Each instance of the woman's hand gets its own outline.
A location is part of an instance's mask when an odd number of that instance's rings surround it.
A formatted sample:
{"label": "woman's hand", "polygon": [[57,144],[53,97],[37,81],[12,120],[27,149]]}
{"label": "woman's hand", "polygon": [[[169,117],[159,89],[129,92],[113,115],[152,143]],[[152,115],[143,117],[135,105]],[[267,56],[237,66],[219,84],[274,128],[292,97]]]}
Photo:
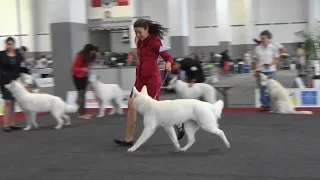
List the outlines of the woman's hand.
{"label": "woman's hand", "polygon": [[189,85],[190,89],[194,84],[194,82],[190,82]]}
{"label": "woman's hand", "polygon": [[88,68],[82,68],[83,73],[84,72],[88,72]]}
{"label": "woman's hand", "polygon": [[171,66],[172,66],[171,62],[166,62],[165,66],[165,70],[170,71],[171,71]]}

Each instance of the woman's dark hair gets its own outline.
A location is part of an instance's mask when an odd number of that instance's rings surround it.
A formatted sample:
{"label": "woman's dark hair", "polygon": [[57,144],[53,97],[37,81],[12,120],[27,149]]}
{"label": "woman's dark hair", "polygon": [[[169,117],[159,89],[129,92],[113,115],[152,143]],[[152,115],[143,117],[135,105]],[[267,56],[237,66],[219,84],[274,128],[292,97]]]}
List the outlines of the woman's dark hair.
{"label": "woman's dark hair", "polygon": [[13,37],[8,37],[5,41],[6,44],[8,44],[8,42],[13,41],[11,42],[15,43],[15,41]]}
{"label": "woman's dark hair", "polygon": [[260,36],[266,36],[270,39],[272,39],[272,33],[270,31],[266,30],[264,32],[263,30],[260,34]]}
{"label": "woman's dark hair", "polygon": [[135,27],[133,28],[138,28],[136,27],[147,29],[145,28],[149,28],[149,33],[157,36],[161,39],[163,39],[163,36],[167,33],[167,29],[165,29],[162,25],[150,20],[146,19],[139,19],[137,20],[136,20],[133,26]]}
{"label": "woman's dark hair", "polygon": [[83,57],[81,58],[86,62],[93,62],[95,60],[96,56],[96,55],[95,53],[92,57],[91,52],[92,51],[97,51],[98,48],[95,46],[91,44],[86,44],[83,49],[79,52],[79,55]]}

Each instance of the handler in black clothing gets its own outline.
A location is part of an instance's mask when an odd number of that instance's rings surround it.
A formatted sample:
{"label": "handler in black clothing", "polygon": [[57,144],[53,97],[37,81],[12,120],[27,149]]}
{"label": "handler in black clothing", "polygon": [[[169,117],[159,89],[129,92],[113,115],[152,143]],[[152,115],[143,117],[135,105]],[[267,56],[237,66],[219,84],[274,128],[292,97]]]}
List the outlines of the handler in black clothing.
{"label": "handler in black clothing", "polygon": [[201,64],[201,62],[193,59],[191,58],[185,58],[179,61],[175,61],[172,68],[174,70],[182,70],[186,72],[187,80],[188,83],[191,88],[194,83],[202,83],[206,80],[205,79],[203,71]]}
{"label": "handler in black clothing", "polygon": [[5,104],[4,121],[3,130],[6,132],[10,132],[13,130],[21,130],[21,128],[16,126],[15,127],[14,110],[14,98],[9,90],[8,90],[3,86],[7,84],[8,84],[13,80],[19,79],[20,73],[28,73],[29,75],[29,72],[25,65],[23,56],[20,54],[18,49],[15,49],[15,41],[12,37],[8,37],[5,42],[6,46],[6,50],[0,52],[0,84],[2,95],[3,100],[4,98]]}
{"label": "handler in black clothing", "polygon": [[[206,80],[205,79],[202,67],[200,61],[192,59],[193,58],[185,58],[179,61],[176,60],[173,65],[172,68],[172,70],[182,70],[186,72],[187,80],[188,84],[189,82],[189,87],[192,87],[194,83],[202,83]],[[182,139],[184,135],[184,129],[183,124],[179,124],[181,125],[177,125],[177,131],[178,135],[177,136],[178,140]]]}

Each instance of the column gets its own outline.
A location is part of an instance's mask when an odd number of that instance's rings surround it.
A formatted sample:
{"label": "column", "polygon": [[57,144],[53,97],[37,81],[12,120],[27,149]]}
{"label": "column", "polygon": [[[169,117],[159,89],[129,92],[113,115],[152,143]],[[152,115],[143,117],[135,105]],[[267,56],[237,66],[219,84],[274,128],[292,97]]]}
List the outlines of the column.
{"label": "column", "polygon": [[230,52],[231,50],[232,30],[231,28],[230,19],[230,8],[229,1],[231,0],[216,0],[216,12],[218,31],[218,40],[220,43],[220,47],[223,49],[228,49]]}
{"label": "column", "polygon": [[254,37],[255,39],[254,32],[253,14],[252,1],[253,0],[244,0],[244,4],[245,8],[244,12],[246,13],[245,30],[246,34],[245,35],[245,43],[247,46],[248,49],[250,44],[254,44],[253,39]]}
{"label": "column", "polygon": [[169,27],[169,31],[171,46],[171,55],[174,57],[183,57],[189,54],[189,31],[188,33],[189,28],[188,23],[188,13],[187,0],[167,0],[168,6]]}
{"label": "column", "polygon": [[64,99],[65,99],[67,91],[70,91],[74,89],[72,78],[71,68],[72,62],[77,52],[81,50],[85,44],[89,43],[89,34],[87,24],[87,5],[86,0],[49,0],[50,27],[51,33],[52,54],[53,64],[55,85],[54,90],[54,94]]}
{"label": "column", "polygon": [[308,0],[308,25],[309,31],[311,31],[315,28],[316,28],[317,25],[320,18],[319,19],[319,15],[320,13],[318,13],[320,6],[320,0]]}

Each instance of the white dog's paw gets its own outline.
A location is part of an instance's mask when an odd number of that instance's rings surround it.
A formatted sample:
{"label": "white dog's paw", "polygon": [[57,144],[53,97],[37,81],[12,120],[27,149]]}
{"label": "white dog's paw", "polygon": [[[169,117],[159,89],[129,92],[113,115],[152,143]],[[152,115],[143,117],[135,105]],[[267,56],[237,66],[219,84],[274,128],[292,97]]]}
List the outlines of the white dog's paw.
{"label": "white dog's paw", "polygon": [[126,151],[129,152],[133,152],[137,149],[131,148],[130,148]]}
{"label": "white dog's paw", "polygon": [[29,127],[30,126],[26,127],[22,130],[27,131],[31,130],[31,126]]}
{"label": "white dog's paw", "polygon": [[178,149],[178,152],[186,152],[187,149],[185,148],[182,148]]}
{"label": "white dog's paw", "polygon": [[34,126],[35,129],[38,129],[39,127],[38,123],[37,125],[36,123]]}
{"label": "white dog's paw", "polygon": [[71,125],[71,122],[65,122],[65,125]]}
{"label": "white dog's paw", "polygon": [[96,116],[97,118],[101,118],[105,116],[104,114],[100,114]]}
{"label": "white dog's paw", "polygon": [[120,115],[123,115],[124,114],[122,110],[120,111],[118,111],[119,116]]}
{"label": "white dog's paw", "polygon": [[57,130],[62,128],[62,125],[58,125],[54,127],[56,128],[54,129],[58,129]]}
{"label": "white dog's paw", "polygon": [[228,148],[230,148],[231,147],[230,143],[227,143],[226,146]]}
{"label": "white dog's paw", "polygon": [[111,112],[107,114],[109,115],[114,115],[115,113],[115,111],[111,111]]}
{"label": "white dog's paw", "polygon": [[274,113],[276,112],[271,110],[269,111],[267,112],[269,113]]}

